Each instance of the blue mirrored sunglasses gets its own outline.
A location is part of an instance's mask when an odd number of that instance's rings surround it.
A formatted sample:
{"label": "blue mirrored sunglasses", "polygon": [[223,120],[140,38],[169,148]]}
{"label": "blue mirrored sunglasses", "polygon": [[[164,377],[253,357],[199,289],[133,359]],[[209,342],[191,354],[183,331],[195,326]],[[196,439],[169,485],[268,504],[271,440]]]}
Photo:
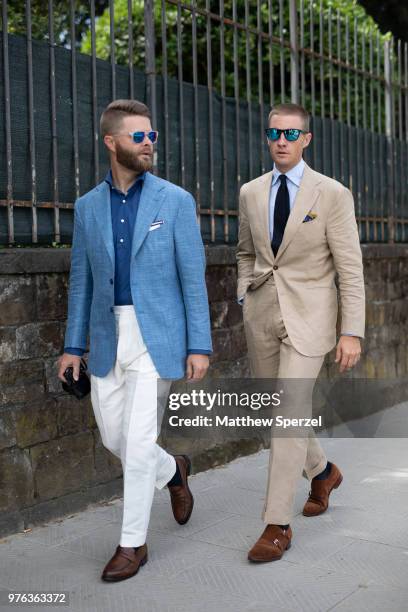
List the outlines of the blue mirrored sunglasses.
{"label": "blue mirrored sunglasses", "polygon": [[141,131],[136,131],[134,132],[129,132],[129,134],[132,138],[134,143],[139,144],[140,144],[144,141],[145,135],[146,135],[153,144],[157,142],[158,136],[158,131],[151,131],[147,132]]}
{"label": "blue mirrored sunglasses", "polygon": [[266,128],[265,131],[267,138],[272,141],[277,141],[280,137],[282,133],[283,133],[287,141],[292,142],[298,140],[301,133],[308,133],[304,130],[298,129],[286,129],[270,128]]}

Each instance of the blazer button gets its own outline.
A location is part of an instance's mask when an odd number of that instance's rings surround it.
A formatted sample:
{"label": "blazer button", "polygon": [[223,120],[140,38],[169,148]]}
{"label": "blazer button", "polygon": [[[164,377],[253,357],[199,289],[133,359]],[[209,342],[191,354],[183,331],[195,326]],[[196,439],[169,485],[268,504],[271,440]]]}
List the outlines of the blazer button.
{"label": "blazer button", "polygon": [[112,305],[110,308],[111,313],[112,312],[114,312],[114,308]]}
{"label": "blazer button", "polygon": [[113,279],[110,279],[110,284],[113,285],[113,281],[114,283]]}
{"label": "blazer button", "polygon": [[273,268],[273,270],[278,270],[278,266],[276,265],[274,265]]}

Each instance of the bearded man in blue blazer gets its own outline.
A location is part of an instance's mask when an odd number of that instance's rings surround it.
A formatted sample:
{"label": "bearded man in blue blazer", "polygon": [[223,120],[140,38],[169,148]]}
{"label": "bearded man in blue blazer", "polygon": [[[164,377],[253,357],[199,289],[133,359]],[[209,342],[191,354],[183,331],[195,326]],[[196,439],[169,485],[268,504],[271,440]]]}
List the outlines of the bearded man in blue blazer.
{"label": "bearded man in blue blazer", "polygon": [[101,135],[108,150],[111,168],[103,182],[77,200],[75,210],[67,323],[64,352],[59,361],[59,379],[65,380],[64,373],[67,367],[73,367],[74,379],[78,379],[80,359],[86,348],[88,333],[90,350],[88,364],[91,375],[91,398],[95,416],[104,446],[122,460],[124,485],[124,507],[120,543],[101,575],[105,581],[119,581],[133,576],[147,560],[146,536],[155,486],[169,488],[173,513],[179,525],[189,520],[193,507],[193,497],[188,485],[191,463],[186,455],[171,455],[158,445],[157,384],[159,379],[167,380],[167,390],[172,379],[199,380],[206,374],[212,349],[208,303],[205,280],[205,257],[193,197],[183,189],[152,174],[153,148],[159,134],[152,129],[149,108],[136,100],[116,100],[107,107],[101,117]]}

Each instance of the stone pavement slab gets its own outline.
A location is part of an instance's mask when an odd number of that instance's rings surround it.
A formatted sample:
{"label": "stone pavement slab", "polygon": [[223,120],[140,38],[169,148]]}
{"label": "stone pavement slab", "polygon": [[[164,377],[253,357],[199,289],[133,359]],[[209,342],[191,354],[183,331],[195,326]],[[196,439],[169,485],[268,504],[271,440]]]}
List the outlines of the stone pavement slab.
{"label": "stone pavement slab", "polygon": [[[344,475],[343,483],[332,495],[329,511],[319,517],[306,518],[300,514],[309,488],[306,480],[300,481],[295,503],[296,515],[292,523],[294,535],[292,546],[281,561],[269,564],[249,564],[246,553],[263,530],[261,518],[269,454],[267,450],[236,460],[225,466],[191,477],[191,488],[195,496],[195,508],[188,525],[180,526],[173,520],[167,489],[156,492],[148,537],[149,561],[135,578],[116,584],[105,584],[100,579],[101,570],[114,551],[120,535],[122,504],[120,499],[90,507],[84,512],[0,540],[0,590],[69,591],[70,607],[46,606],[44,610],[68,610],[74,612],[205,612],[256,612],[340,611],[348,612],[405,611],[408,607],[408,440],[399,438],[347,439],[321,437],[329,459],[339,466]],[[1,607],[28,611],[29,606]],[[406,404],[398,408],[406,413]]]}

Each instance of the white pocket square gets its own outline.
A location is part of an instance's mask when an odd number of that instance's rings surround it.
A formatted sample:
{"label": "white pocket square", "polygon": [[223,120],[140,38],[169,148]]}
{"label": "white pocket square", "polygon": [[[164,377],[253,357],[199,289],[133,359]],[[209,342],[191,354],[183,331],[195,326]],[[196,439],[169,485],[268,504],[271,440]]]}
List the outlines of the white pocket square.
{"label": "white pocket square", "polygon": [[151,224],[149,228],[149,231],[152,231],[157,229],[160,228],[163,223],[163,220],[159,220]]}

